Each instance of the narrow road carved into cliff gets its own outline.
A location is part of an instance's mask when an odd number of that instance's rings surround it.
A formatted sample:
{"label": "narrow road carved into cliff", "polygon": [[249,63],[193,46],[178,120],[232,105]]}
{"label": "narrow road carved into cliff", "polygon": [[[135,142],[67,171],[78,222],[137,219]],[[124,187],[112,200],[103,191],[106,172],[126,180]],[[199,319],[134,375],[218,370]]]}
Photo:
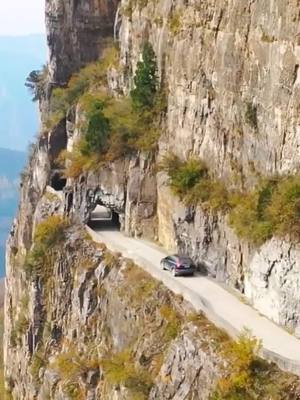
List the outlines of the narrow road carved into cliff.
{"label": "narrow road carved into cliff", "polygon": [[300,375],[300,340],[261,315],[256,311],[216,282],[209,278],[201,275],[193,277],[173,277],[169,272],[163,271],[160,265],[160,260],[168,254],[164,249],[144,240],[131,238],[114,229],[100,230],[96,228],[93,229],[86,227],[95,242],[105,243],[109,250],[120,252],[123,256],[133,260],[154,277],[162,282],[172,291],[183,296],[185,300],[190,301],[197,311],[203,311],[212,322],[229,333],[232,337],[236,337],[244,328],[250,329],[254,336],[262,340],[262,357],[268,360],[273,361],[284,370]]}

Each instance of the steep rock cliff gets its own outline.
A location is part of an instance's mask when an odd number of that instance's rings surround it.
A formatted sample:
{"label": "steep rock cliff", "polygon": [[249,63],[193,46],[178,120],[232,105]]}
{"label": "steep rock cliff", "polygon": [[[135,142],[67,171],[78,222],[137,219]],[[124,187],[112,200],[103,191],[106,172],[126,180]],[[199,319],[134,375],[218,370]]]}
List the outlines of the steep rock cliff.
{"label": "steep rock cliff", "polygon": [[[192,309],[130,262],[105,253],[105,249],[94,244],[82,233],[80,227],[74,226],[66,235],[66,242],[57,247],[51,268],[51,277],[47,280],[20,283],[19,277],[13,275],[20,266],[15,263],[9,277],[9,287],[14,289],[6,294],[9,300],[8,315],[14,314],[16,318],[7,318],[6,337],[9,356],[6,360],[6,375],[9,379],[10,391],[15,399],[56,399],[83,398],[123,399],[144,398],[148,392],[150,398],[184,398],[194,392],[197,398],[207,398],[220,374],[222,363],[213,329],[211,336],[205,332],[208,322],[200,318],[199,323],[203,325],[203,337],[192,322],[182,324],[188,313],[192,314]],[[27,328],[20,333],[18,322],[23,311],[27,313]],[[27,310],[24,309],[24,300],[19,301],[23,293],[27,293]],[[149,393],[148,387],[154,377],[156,382]],[[134,369],[135,381],[129,382],[134,379],[133,372],[128,369]]]}
{"label": "steep rock cliff", "polygon": [[[84,206],[86,212],[90,208],[85,205],[86,194],[89,189],[102,194],[103,203],[109,203],[120,213],[123,228],[131,235],[144,235],[157,240],[169,249],[188,252],[212,275],[245,293],[254,306],[275,321],[292,329],[297,329],[300,317],[299,296],[295,277],[299,274],[298,264],[292,261],[300,256],[298,245],[281,239],[275,239],[258,249],[237,237],[228,224],[227,218],[222,215],[212,215],[200,208],[187,208],[172,194],[167,184],[168,178],[162,173],[157,174],[153,164],[171,151],[184,159],[191,155],[203,159],[216,177],[222,179],[229,187],[250,188],[262,177],[274,174],[294,173],[298,167],[297,149],[298,122],[298,63],[297,14],[299,5],[292,3],[286,7],[270,2],[250,2],[246,5],[238,1],[229,3],[210,2],[204,6],[194,3],[170,2],[165,0],[157,2],[122,1],[115,22],[115,33],[119,38],[121,72],[115,72],[109,82],[111,89],[127,93],[132,84],[132,77],[139,59],[142,44],[146,39],[151,42],[156,54],[160,78],[168,94],[168,107],[156,157],[144,162],[145,156],[128,161],[122,166],[113,163],[102,173],[88,175],[87,182],[80,190],[75,186],[76,207]],[[282,249],[275,261],[276,269],[272,268],[273,261],[266,259],[265,254],[273,253],[278,248]],[[69,181],[72,192],[75,185]],[[146,194],[142,187],[148,187]],[[292,267],[286,268],[285,263]]]}
{"label": "steep rock cliff", "polygon": [[61,85],[66,84],[71,74],[87,63],[96,60],[101,52],[106,39],[112,36],[113,29],[118,0],[98,0],[80,1],[70,0],[66,1],[60,0],[46,0],[46,12],[47,40],[50,52],[49,57],[50,82],[54,85]]}
{"label": "steep rock cliff", "polygon": [[[22,181],[19,213],[8,242],[7,257],[6,329],[5,338],[6,375],[8,386],[16,399],[48,398],[61,399],[72,398],[63,385],[70,377],[63,376],[59,362],[67,362],[71,351],[79,364],[86,364],[91,367],[76,376],[86,398],[132,399],[124,386],[109,382],[92,356],[86,360],[81,358],[96,344],[98,361],[106,360],[104,349],[115,355],[127,349],[132,340],[136,342],[131,350],[136,368],[142,368],[145,355],[138,352],[150,350],[149,362],[160,349],[151,347],[154,342],[160,342],[161,315],[157,311],[165,301],[183,316],[185,324],[165,349],[164,358],[160,371],[153,372],[155,380],[149,395],[153,399],[207,399],[220,376],[224,359],[213,351],[207,330],[196,332],[193,323],[187,324],[188,307],[160,286],[162,299],[149,312],[145,304],[132,304],[115,284],[126,287],[132,283],[126,273],[125,260],[118,260],[116,267],[103,260],[104,252],[79,237],[79,224],[67,233],[67,239],[50,263],[52,276],[48,287],[38,275],[33,279],[22,269],[33,243],[34,228],[49,215],[57,214],[69,217],[73,223],[87,222],[96,199],[118,214],[122,229],[128,234],[147,237],[158,241],[168,249],[187,251],[208,273],[242,291],[259,311],[281,324],[295,330],[300,322],[299,265],[299,247],[290,241],[274,238],[258,249],[240,240],[231,229],[226,216],[207,212],[200,207],[186,207],[169,189],[166,174],[157,171],[156,162],[170,151],[184,159],[192,155],[205,160],[216,178],[221,178],[229,187],[252,188],[259,175],[294,173],[298,168],[298,69],[299,65],[298,26],[300,7],[297,2],[249,1],[210,1],[205,3],[162,0],[156,1],[49,1],[45,4],[50,53],[48,85],[64,86],[73,72],[102,55],[105,39],[116,35],[120,50],[120,68],[112,68],[108,74],[108,90],[116,95],[128,94],[144,40],[149,40],[156,54],[160,79],[167,92],[167,110],[156,152],[135,154],[65,181],[59,175],[56,159],[62,150],[70,150],[83,134],[80,121],[85,117],[79,106],[73,105],[62,120],[49,131],[44,127],[31,156]],[[197,376],[188,376],[191,361]],[[48,109],[48,99],[44,99],[43,111]],[[149,343],[144,336],[147,331],[151,332]],[[46,363],[39,364],[40,351]],[[206,344],[202,350],[202,339]]]}
{"label": "steep rock cliff", "polygon": [[[211,399],[223,377],[225,387],[233,384],[228,371],[235,371],[233,364],[246,348],[241,344],[235,349],[227,335],[212,325],[204,316],[196,314],[191,306],[175,295],[129,260],[107,251],[104,245],[95,244],[79,224],[71,227],[65,226],[63,236],[48,248],[44,256],[41,270],[28,270],[28,261],[22,260],[18,252],[8,253],[10,260],[10,268],[7,280],[5,344],[5,372],[7,388],[13,399],[31,400],[112,399],[118,400],[147,399]],[[298,399],[300,395],[299,378],[281,372],[273,365],[254,359],[255,371],[249,375],[254,395],[260,394],[262,399],[269,399],[271,393],[279,399]],[[47,221],[54,216],[61,215],[61,200],[50,190],[41,198],[36,211],[36,221]]]}
{"label": "steep rock cliff", "polygon": [[[157,2],[149,1],[145,7],[126,1],[122,2],[123,15],[120,31],[121,58],[130,70],[134,70],[139,54],[140,45],[145,38],[150,40],[157,56],[160,73],[168,89],[168,110],[166,118],[166,130],[161,137],[159,156],[171,151],[183,158],[193,155],[204,159],[217,176],[231,185],[249,188],[256,182],[257,177],[275,174],[293,173],[298,170],[299,162],[297,151],[299,139],[299,80],[298,76],[299,58],[299,4],[293,1],[286,3],[267,1],[194,2],[161,0]],[[188,209],[177,201],[166,186],[166,178],[162,175],[158,175],[158,240],[168,248],[189,251],[209,272],[244,292],[256,308],[277,322],[295,329],[299,323],[299,293],[297,289],[298,263],[293,261],[299,259],[299,247],[276,238],[258,250],[238,239],[229,227],[226,218],[207,215],[200,209]]]}

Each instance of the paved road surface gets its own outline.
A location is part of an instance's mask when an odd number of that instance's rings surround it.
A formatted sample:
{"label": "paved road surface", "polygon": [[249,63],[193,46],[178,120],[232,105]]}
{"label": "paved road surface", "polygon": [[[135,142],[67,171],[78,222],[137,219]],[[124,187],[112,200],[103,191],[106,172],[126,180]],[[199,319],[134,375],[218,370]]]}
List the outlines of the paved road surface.
{"label": "paved road surface", "polygon": [[153,276],[161,281],[174,292],[181,295],[187,300],[191,302],[197,311],[203,311],[211,321],[234,337],[246,327],[251,330],[254,336],[262,340],[263,347],[262,356],[267,359],[274,361],[283,369],[300,375],[300,341],[286,331],[262,316],[255,310],[241,301],[238,297],[226,290],[214,281],[205,276],[185,277],[173,277],[171,273],[161,269],[160,260],[167,255],[164,249],[143,240],[126,237],[121,232],[108,228],[102,231],[93,226],[93,230],[87,227],[94,240],[105,243],[110,250],[121,252],[124,256],[132,259],[139,265]]}

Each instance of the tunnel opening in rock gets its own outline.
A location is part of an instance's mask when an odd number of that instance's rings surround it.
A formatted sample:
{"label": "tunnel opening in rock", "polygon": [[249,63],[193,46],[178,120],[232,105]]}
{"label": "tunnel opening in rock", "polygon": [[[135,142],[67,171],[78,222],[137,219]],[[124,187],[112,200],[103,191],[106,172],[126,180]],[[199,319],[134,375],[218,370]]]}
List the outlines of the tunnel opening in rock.
{"label": "tunnel opening in rock", "polygon": [[51,179],[51,185],[50,185],[53,189],[57,191],[61,191],[65,188],[67,180],[61,176],[60,173],[57,172],[56,174],[55,172]]}
{"label": "tunnel opening in rock", "polygon": [[119,214],[112,209],[102,204],[97,203],[95,207],[90,214],[89,222],[88,224],[94,231],[101,230],[114,230],[119,231],[121,227],[119,216]]}

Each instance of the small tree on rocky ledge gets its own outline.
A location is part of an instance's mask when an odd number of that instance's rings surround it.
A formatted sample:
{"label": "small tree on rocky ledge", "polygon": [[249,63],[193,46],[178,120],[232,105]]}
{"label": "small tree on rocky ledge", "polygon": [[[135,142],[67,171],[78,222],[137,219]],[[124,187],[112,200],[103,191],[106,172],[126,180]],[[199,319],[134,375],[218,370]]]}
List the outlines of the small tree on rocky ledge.
{"label": "small tree on rocky ledge", "polygon": [[81,147],[81,153],[84,155],[89,156],[93,153],[102,153],[106,151],[107,143],[109,137],[110,131],[110,123],[109,119],[105,117],[104,112],[103,114],[104,105],[103,101],[96,99],[92,99],[89,105],[89,109],[87,113],[87,124],[85,138],[85,143]]}
{"label": "small tree on rocky ledge", "polygon": [[43,70],[35,70],[31,72],[30,73],[26,79],[25,86],[28,88],[32,95],[32,101],[37,101],[41,99],[45,93],[45,87],[48,74],[48,66],[44,65],[42,69]]}
{"label": "small tree on rocky ledge", "polygon": [[142,51],[142,60],[137,63],[137,68],[134,79],[135,88],[130,92],[130,96],[132,101],[133,108],[138,112],[142,112],[153,108],[155,101],[155,96],[157,92],[158,81],[157,74],[157,68],[156,57],[153,49],[150,43],[146,42],[143,46]]}

